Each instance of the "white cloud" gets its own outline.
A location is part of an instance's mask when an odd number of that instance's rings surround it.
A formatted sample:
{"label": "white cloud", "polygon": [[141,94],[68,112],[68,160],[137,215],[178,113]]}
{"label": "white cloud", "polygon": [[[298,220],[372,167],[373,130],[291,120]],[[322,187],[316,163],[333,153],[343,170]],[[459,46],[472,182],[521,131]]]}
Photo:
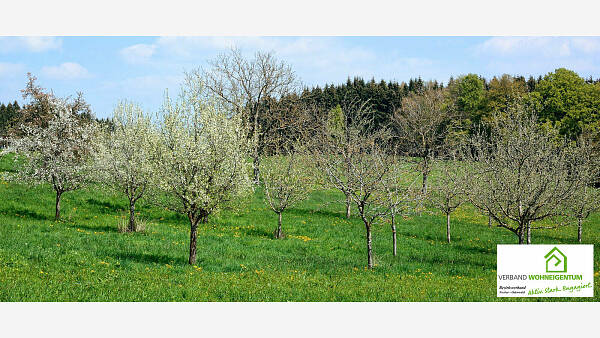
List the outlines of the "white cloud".
{"label": "white cloud", "polygon": [[212,37],[161,37],[156,40],[155,45],[165,52],[175,56],[187,58],[192,57],[200,51],[213,50],[226,50],[235,47],[245,50],[265,50],[269,51],[282,48],[282,44],[278,42],[278,38],[260,37],[226,37],[214,36]]}
{"label": "white cloud", "polygon": [[[447,74],[439,63],[432,59],[410,55],[397,51],[391,51],[381,54],[367,46],[352,43],[336,37],[160,37],[143,48],[152,51],[152,55],[145,59],[159,69],[169,68],[175,71],[179,71],[205,65],[205,61],[214,57],[216,53],[224,52],[234,46],[240,48],[243,53],[249,56],[256,51],[273,51],[278,59],[285,60],[300,76],[305,85],[319,85],[343,82],[349,77],[359,76],[367,79],[406,80],[410,77],[421,76],[425,79],[435,79],[440,73]],[[141,84],[151,79],[139,79]],[[136,49],[137,44],[126,48]]]}
{"label": "white cloud", "polygon": [[181,71],[195,67],[201,66],[209,59],[213,58],[217,53],[224,52],[233,47],[237,47],[245,54],[249,56],[257,51],[274,52],[277,58],[284,60],[291,65],[297,71],[308,75],[302,79],[311,83],[321,83],[324,76],[334,81],[344,81],[347,77],[356,75],[368,77],[376,74],[374,68],[379,66],[375,53],[368,49],[358,46],[344,44],[341,39],[334,37],[220,37],[160,37],[150,44],[138,44],[127,47],[119,51],[127,62],[143,62],[154,65],[158,69],[169,69]]}
{"label": "white cloud", "polygon": [[159,37],[153,44],[139,44],[130,46],[121,50],[121,54],[133,54],[137,56],[147,58],[161,54],[168,57],[175,57],[183,59],[194,58],[201,53],[218,51],[222,52],[233,47],[239,48],[245,53],[259,50],[275,52],[279,57],[311,57],[336,56],[336,62],[357,58],[371,58],[373,54],[358,47],[349,47],[341,45],[336,38],[321,37],[317,38],[305,37],[284,38],[278,37]]}
{"label": "white cloud", "polygon": [[141,63],[148,62],[155,52],[158,45],[152,44],[137,44],[125,48],[120,51],[120,55],[128,62],[133,63]]}
{"label": "white cloud", "polygon": [[492,37],[476,47],[476,53],[493,55],[506,56],[539,55],[546,57],[553,57],[560,58],[569,57],[575,54],[591,54],[600,51],[600,38],[596,37]]}
{"label": "white cloud", "polygon": [[18,63],[10,63],[0,62],[0,76],[3,77],[7,77],[5,78],[12,77],[18,75],[24,75],[24,71],[25,67],[23,64]]}
{"label": "white cloud", "polygon": [[586,53],[592,54],[593,53],[599,53],[600,51],[600,39],[598,38],[593,38],[582,37],[578,38],[572,38],[571,41],[572,44],[575,48],[580,50]]}
{"label": "white cloud", "polygon": [[598,65],[600,58],[600,37],[493,37],[476,46],[474,50],[474,57],[483,57],[486,62],[488,71],[495,74],[509,73],[514,74],[543,74],[564,66],[579,73],[597,73],[600,69]]}
{"label": "white cloud", "polygon": [[86,78],[90,76],[88,70],[79,64],[72,62],[66,62],[56,66],[46,66],[41,69],[41,73],[45,76],[51,78],[59,80],[72,80]]}
{"label": "white cloud", "polygon": [[22,50],[30,52],[42,52],[50,50],[56,50],[61,48],[62,44],[62,39],[55,37],[0,37],[0,50],[6,52],[22,51]]}
{"label": "white cloud", "polygon": [[53,37],[23,37],[22,40],[24,45],[31,51],[36,52],[40,52],[54,49],[58,49],[62,46],[62,42],[59,38]]}
{"label": "white cloud", "polygon": [[308,37],[296,37],[292,38],[270,37],[220,37],[159,37],[153,45],[166,53],[174,54],[181,57],[193,57],[200,51],[223,51],[235,47],[239,48],[244,52],[252,52],[257,50],[266,51],[274,51],[278,56],[297,57],[335,55],[337,60],[341,59],[346,60],[350,58],[371,58],[373,54],[358,47],[349,47],[341,45],[337,38],[323,37],[316,38]]}

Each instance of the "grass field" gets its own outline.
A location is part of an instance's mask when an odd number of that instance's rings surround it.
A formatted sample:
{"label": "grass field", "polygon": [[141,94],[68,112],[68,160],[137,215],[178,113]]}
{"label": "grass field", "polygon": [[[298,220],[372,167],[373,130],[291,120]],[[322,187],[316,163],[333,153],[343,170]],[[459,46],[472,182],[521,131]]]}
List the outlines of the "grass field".
{"label": "grass field", "polygon": [[[330,202],[340,197],[333,192],[318,192],[311,195],[310,199],[284,213],[284,230],[289,237],[282,240],[271,239],[277,220],[275,214],[266,208],[258,191],[243,211],[221,213],[199,228],[197,266],[188,266],[189,228],[187,218],[141,202],[138,207],[139,215],[150,223],[147,233],[123,234],[117,232],[117,222],[127,215],[126,199],[97,187],[63,194],[61,222],[54,222],[54,194],[49,186],[29,186],[0,181],[0,301],[471,301],[550,300],[599,301],[598,290],[594,298],[496,298],[496,244],[516,243],[516,236],[504,229],[487,227],[487,219],[468,206],[460,208],[453,216],[453,244],[445,244],[445,217],[439,214],[429,213],[401,220],[398,226],[398,257],[392,257],[390,225],[378,225],[374,231],[375,270],[366,271],[366,251],[364,227],[358,218],[344,219],[344,206]],[[584,230],[584,243],[594,243],[595,289],[600,285],[600,215],[594,215]],[[573,226],[557,229],[533,231],[533,243],[576,243],[576,230]],[[11,170],[11,164],[6,157],[0,160],[0,171]]]}

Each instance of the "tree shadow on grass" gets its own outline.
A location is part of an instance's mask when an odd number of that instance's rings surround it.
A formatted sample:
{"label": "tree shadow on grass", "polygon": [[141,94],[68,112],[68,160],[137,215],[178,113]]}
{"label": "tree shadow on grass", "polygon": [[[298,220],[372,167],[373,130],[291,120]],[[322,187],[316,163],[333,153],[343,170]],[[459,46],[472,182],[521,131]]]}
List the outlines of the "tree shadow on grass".
{"label": "tree shadow on grass", "polygon": [[476,246],[455,245],[454,243],[449,244],[455,249],[461,251],[476,253],[483,254],[495,254],[495,251],[489,251],[487,250],[489,249]]}
{"label": "tree shadow on grass", "polygon": [[116,226],[102,225],[95,225],[97,226],[91,225],[73,223],[66,226],[77,229],[83,229],[91,231],[115,232],[119,232]]}
{"label": "tree shadow on grass", "polygon": [[326,210],[318,209],[314,210],[314,209],[291,208],[290,208],[289,210],[286,210],[286,213],[293,215],[300,216],[306,216],[307,214],[312,215],[317,215],[327,217],[337,218],[341,218],[346,219],[344,213],[342,212],[337,212]]}
{"label": "tree shadow on grass", "polygon": [[[425,241],[432,241],[438,244],[447,244],[446,238],[444,233],[444,235],[420,234],[415,235],[415,232],[401,231],[397,231],[398,237],[403,237]],[[460,242],[464,240],[461,237],[457,236],[455,238],[451,238],[453,242]]]}
{"label": "tree shadow on grass", "polygon": [[108,210],[114,212],[120,212],[125,210],[123,206],[113,202],[105,201],[100,201],[96,199],[93,198],[89,198],[85,201],[90,205],[96,206],[99,209],[104,211]]}
{"label": "tree shadow on grass", "polygon": [[[151,264],[151,263],[158,264],[167,264],[175,266],[183,266],[187,265],[187,259],[180,257],[176,257],[164,254],[148,254],[142,253],[120,252],[116,253],[112,252],[107,254],[107,256],[122,261],[126,261],[134,263]],[[203,259],[198,256],[197,264],[199,265],[203,263]]]}
{"label": "tree shadow on grass", "polygon": [[572,237],[569,238],[553,236],[553,235],[547,233],[541,232],[537,230],[532,231],[532,244],[554,244],[558,243],[575,244],[577,243],[577,237],[576,228],[573,228]]}
{"label": "tree shadow on grass", "polygon": [[53,216],[41,214],[37,212],[31,210],[15,207],[13,207],[15,206],[5,209],[8,215],[9,214],[15,216],[15,217],[24,216],[30,219],[40,220],[44,220],[53,221],[54,217]]}
{"label": "tree shadow on grass", "polygon": [[459,266],[482,267],[490,270],[496,268],[496,264],[495,260],[489,262],[487,261],[471,260],[470,257],[477,258],[473,256],[469,256],[470,258],[460,258],[462,257],[453,258],[448,256],[438,255],[433,256],[409,254],[409,259],[414,262],[419,262],[428,263],[432,265],[453,266]]}

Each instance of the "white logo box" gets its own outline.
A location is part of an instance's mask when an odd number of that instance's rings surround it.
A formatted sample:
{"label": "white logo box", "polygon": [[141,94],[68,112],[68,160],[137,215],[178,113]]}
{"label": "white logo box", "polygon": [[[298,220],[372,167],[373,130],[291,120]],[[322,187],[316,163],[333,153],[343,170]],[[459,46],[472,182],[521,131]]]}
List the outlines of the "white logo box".
{"label": "white logo box", "polygon": [[565,245],[561,244],[519,245],[510,245],[498,244],[497,249],[497,297],[593,297],[594,275],[594,265],[593,245]]}

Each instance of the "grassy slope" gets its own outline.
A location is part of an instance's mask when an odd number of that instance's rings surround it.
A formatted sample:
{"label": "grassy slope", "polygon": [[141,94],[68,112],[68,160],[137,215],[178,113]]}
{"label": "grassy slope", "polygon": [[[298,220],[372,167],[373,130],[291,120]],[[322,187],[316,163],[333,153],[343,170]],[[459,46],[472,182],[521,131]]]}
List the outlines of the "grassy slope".
{"label": "grassy slope", "polygon": [[[365,271],[366,253],[363,227],[358,219],[344,220],[342,206],[330,202],[337,196],[333,193],[321,192],[313,194],[309,200],[284,213],[284,231],[290,236],[283,240],[271,240],[277,217],[265,207],[258,193],[243,212],[223,212],[199,230],[197,268],[187,265],[189,227],[184,217],[140,203],[139,214],[150,221],[152,228],[145,234],[120,234],[115,230],[118,219],[126,215],[126,204],[123,198],[96,188],[67,193],[63,197],[63,222],[53,222],[54,196],[49,186],[31,187],[0,181],[0,301],[490,301],[522,299],[495,298],[496,243],[515,243],[516,237],[505,229],[487,229],[487,220],[469,207],[460,208],[453,217],[453,244],[445,244],[444,216],[426,214],[401,221],[399,225],[398,257],[391,256],[391,235],[388,225],[377,226],[374,236],[376,270]],[[574,243],[577,229],[570,227],[550,230],[538,230],[533,233],[533,243]],[[584,229],[584,242],[595,244],[595,272],[600,270],[600,215],[595,215]],[[0,158],[0,171],[10,169],[10,162]],[[596,272],[595,287],[599,287],[600,278]],[[569,299],[538,298],[545,301]]]}

